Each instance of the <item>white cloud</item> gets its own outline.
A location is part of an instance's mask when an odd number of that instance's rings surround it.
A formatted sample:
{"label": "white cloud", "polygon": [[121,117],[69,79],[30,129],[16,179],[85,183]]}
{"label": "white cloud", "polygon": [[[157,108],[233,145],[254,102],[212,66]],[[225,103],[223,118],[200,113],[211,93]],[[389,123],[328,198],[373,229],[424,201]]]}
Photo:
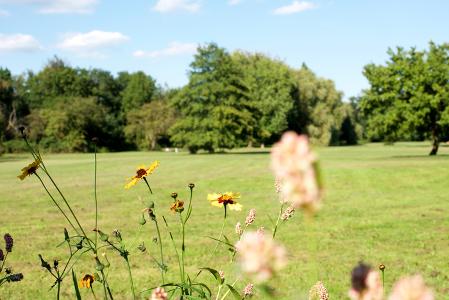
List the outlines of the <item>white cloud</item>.
{"label": "white cloud", "polygon": [[78,33],[68,34],[57,47],[65,50],[76,51],[86,51],[113,46],[125,42],[130,39],[128,37],[119,32],[110,32],[95,30],[85,33]]}
{"label": "white cloud", "polygon": [[198,12],[201,6],[199,0],[158,0],[153,9],[156,11],[164,13],[169,12],[177,11],[178,10],[192,12]]}
{"label": "white cloud", "polygon": [[0,17],[6,17],[10,15],[11,14],[7,11],[2,9],[0,9]]}
{"label": "white cloud", "polygon": [[33,36],[25,34],[9,34],[11,35],[0,34],[0,52],[31,52],[36,51],[42,49],[40,44]]}
{"label": "white cloud", "polygon": [[155,58],[167,56],[173,56],[191,54],[195,53],[197,48],[197,44],[193,43],[186,43],[172,42],[167,48],[159,50],[151,51],[146,51],[138,50],[133,53],[133,56],[138,57],[146,57]]}
{"label": "white cloud", "polygon": [[274,14],[281,15],[292,14],[297,13],[316,8],[318,6],[317,5],[311,2],[304,1],[300,1],[294,0],[291,4],[284,6],[278,8],[274,10]]}
{"label": "white cloud", "polygon": [[54,14],[75,13],[84,14],[88,13],[92,13],[99,0],[0,0],[0,3],[28,5],[32,5],[38,7],[37,12],[44,14]]}

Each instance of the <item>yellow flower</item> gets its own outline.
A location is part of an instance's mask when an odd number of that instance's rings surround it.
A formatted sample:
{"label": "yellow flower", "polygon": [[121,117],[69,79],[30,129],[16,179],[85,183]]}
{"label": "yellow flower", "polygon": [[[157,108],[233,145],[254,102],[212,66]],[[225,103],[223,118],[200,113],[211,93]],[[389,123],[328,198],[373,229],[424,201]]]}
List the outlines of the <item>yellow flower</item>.
{"label": "yellow flower", "polygon": [[136,171],[136,175],[130,178],[129,180],[130,180],[125,186],[126,189],[128,189],[135,185],[138,181],[147,176],[151,174],[159,165],[159,161],[155,161],[147,168],[146,169],[144,165],[139,166]]}
{"label": "yellow flower", "polygon": [[208,201],[210,201],[211,205],[219,207],[223,207],[224,204],[232,210],[240,211],[242,209],[242,205],[237,202],[237,199],[240,199],[240,193],[227,192],[222,194],[218,193],[208,194]]}
{"label": "yellow flower", "polygon": [[184,209],[184,202],[179,200],[176,200],[170,208],[173,212],[182,212]]}
{"label": "yellow flower", "polygon": [[26,176],[31,176],[29,175],[35,174],[36,170],[38,169],[40,164],[40,160],[36,159],[34,162],[25,167],[21,169],[22,172],[23,173],[18,176],[17,176],[20,180],[24,180]]}
{"label": "yellow flower", "polygon": [[94,281],[94,276],[89,274],[86,274],[79,282],[79,287],[91,288],[92,284]]}

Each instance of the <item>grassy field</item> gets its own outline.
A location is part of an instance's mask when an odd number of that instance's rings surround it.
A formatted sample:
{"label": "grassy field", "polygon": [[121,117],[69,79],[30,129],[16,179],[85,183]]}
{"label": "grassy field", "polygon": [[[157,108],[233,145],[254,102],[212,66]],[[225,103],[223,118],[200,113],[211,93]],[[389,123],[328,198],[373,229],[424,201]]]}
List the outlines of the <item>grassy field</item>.
{"label": "grassy field", "polygon": [[[350,271],[357,262],[362,260],[376,266],[381,263],[386,265],[386,291],[403,274],[421,273],[437,293],[436,299],[449,299],[449,264],[447,257],[449,246],[449,147],[442,147],[437,157],[428,157],[429,145],[419,143],[405,143],[392,146],[376,144],[353,147],[331,147],[318,149],[322,165],[326,189],[325,205],[314,220],[305,219],[299,213],[281,227],[278,238],[289,251],[289,265],[273,282],[280,294],[279,299],[306,299],[308,288],[321,279],[327,286],[332,299],[347,299]],[[196,274],[198,267],[207,266],[224,270],[230,280],[235,279],[237,268],[229,262],[229,256],[224,249],[214,255],[210,255],[215,243],[205,236],[218,236],[222,218],[222,210],[209,205],[206,199],[207,193],[218,191],[241,191],[244,209],[241,213],[231,212],[225,230],[227,235],[235,237],[234,228],[236,221],[243,221],[249,208],[257,208],[255,229],[261,225],[270,230],[269,216],[275,216],[278,206],[269,165],[269,153],[255,151],[208,155],[199,154],[148,152],[98,154],[99,227],[106,233],[119,228],[132,253],[130,258],[138,291],[158,285],[159,275],[148,254],[139,252],[136,247],[143,240],[150,251],[157,255],[157,248],[151,241],[155,233],[153,225],[149,221],[143,228],[138,223],[147,195],[146,186],[141,183],[129,191],[123,188],[126,178],[133,175],[137,166],[157,159],[162,164],[150,178],[159,211],[167,216],[178,237],[176,218],[169,210],[171,192],[177,191],[182,199],[186,199],[188,194],[187,184],[192,182],[196,184],[191,222],[187,230],[187,268],[190,274]],[[16,271],[24,273],[25,279],[17,284],[5,284],[0,289],[0,299],[53,299],[56,291],[48,291],[53,281],[41,267],[37,254],[42,253],[47,259],[65,259],[66,249],[55,246],[63,240],[63,228],[68,227],[48,198],[35,176],[22,182],[16,178],[21,168],[31,160],[30,155],[7,155],[0,158],[0,233],[10,232],[16,240],[9,262]],[[47,166],[88,228],[94,228],[93,175],[93,154],[62,154],[44,156]],[[107,251],[112,264],[109,275],[110,281],[117,299],[129,299],[127,272],[122,259]],[[94,272],[94,260],[87,256],[76,269],[78,275]],[[175,258],[169,249],[169,277],[175,280],[177,276]],[[64,281],[63,299],[73,295],[70,277]],[[168,234],[163,230],[164,246],[169,247]],[[239,290],[248,282],[242,277],[237,283]],[[82,295],[91,300],[91,295],[85,289]],[[201,277],[205,282],[212,282],[206,274]],[[96,293],[101,296],[100,285]]]}

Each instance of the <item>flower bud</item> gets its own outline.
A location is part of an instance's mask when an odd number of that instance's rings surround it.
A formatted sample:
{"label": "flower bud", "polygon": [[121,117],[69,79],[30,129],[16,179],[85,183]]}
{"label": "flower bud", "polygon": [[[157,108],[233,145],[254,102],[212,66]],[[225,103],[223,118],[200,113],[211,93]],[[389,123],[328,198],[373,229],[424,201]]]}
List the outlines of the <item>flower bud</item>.
{"label": "flower bud", "polygon": [[189,187],[192,191],[195,186],[195,184],[193,183],[189,183],[188,187]]}
{"label": "flower bud", "polygon": [[65,241],[69,241],[70,239],[69,234],[66,228],[64,228],[64,237]]}
{"label": "flower bud", "polygon": [[142,213],[141,218],[139,221],[139,224],[143,226],[144,225],[146,224],[146,220],[143,214]]}
{"label": "flower bud", "polygon": [[122,237],[120,231],[117,229],[115,229],[112,233],[115,238],[120,241],[122,241]]}
{"label": "flower bud", "polygon": [[13,244],[13,240],[12,236],[8,233],[7,233],[4,235],[5,245],[6,243],[5,248],[6,252],[12,252]]}
{"label": "flower bud", "polygon": [[384,264],[380,264],[379,266],[379,270],[383,272],[385,269],[385,265]]}
{"label": "flower bud", "polygon": [[18,274],[13,274],[8,276],[7,279],[7,281],[12,282],[16,282],[21,281],[24,277],[22,273],[16,273]]}
{"label": "flower bud", "polygon": [[43,259],[42,255],[40,254],[38,255],[41,261],[41,266],[49,271],[51,271],[51,267],[49,263]]}
{"label": "flower bud", "polygon": [[175,192],[172,192],[171,195],[172,198],[176,200],[176,199],[178,196],[179,195]]}

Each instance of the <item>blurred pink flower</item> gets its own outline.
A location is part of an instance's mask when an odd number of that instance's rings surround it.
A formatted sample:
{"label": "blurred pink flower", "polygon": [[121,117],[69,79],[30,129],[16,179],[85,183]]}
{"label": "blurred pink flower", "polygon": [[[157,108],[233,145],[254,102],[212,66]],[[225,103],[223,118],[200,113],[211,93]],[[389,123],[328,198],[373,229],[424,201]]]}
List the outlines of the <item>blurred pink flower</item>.
{"label": "blurred pink flower", "polygon": [[153,291],[151,296],[151,300],[167,300],[168,298],[168,296],[164,289],[160,287],[159,287],[154,290]]}
{"label": "blurred pink flower", "polygon": [[248,226],[251,224],[255,221],[256,211],[255,209],[250,209],[250,210],[247,216],[245,221],[245,225]]}
{"label": "blurred pink flower", "polygon": [[406,277],[401,279],[394,285],[393,290],[388,300],[434,300],[434,296],[431,290],[428,287],[427,288],[423,279],[420,275],[414,275],[416,276]]}
{"label": "blurred pink flower", "polygon": [[221,279],[224,280],[225,278],[225,276],[224,271],[220,270],[218,272]]}
{"label": "blurred pink flower", "polygon": [[241,234],[242,236],[243,230],[241,226],[241,223],[239,222],[238,221],[235,227],[235,230],[236,234],[240,236]]}
{"label": "blurred pink flower", "polygon": [[274,274],[285,266],[287,261],[285,248],[277,244],[270,236],[255,232],[249,232],[244,234],[243,233],[241,240],[236,243],[236,249],[239,256],[239,259],[242,271],[253,277],[258,282],[264,282],[271,278]]}
{"label": "blurred pink flower", "polygon": [[253,294],[253,289],[254,285],[252,283],[248,283],[245,287],[243,291],[243,294],[244,298],[251,297]]}
{"label": "blurred pink flower", "polygon": [[293,204],[293,208],[302,208],[308,212],[314,212],[319,209],[323,193],[319,177],[316,155],[310,150],[308,138],[304,135],[298,135],[293,132],[286,132],[282,137],[280,141],[273,146],[271,154],[271,165],[276,177],[280,180],[282,187],[281,191],[284,198]]}
{"label": "blurred pink flower", "polygon": [[319,281],[310,289],[309,294],[309,300],[327,300],[329,299],[329,295],[327,290],[324,285],[321,281]]}
{"label": "blurred pink flower", "polygon": [[284,222],[285,221],[291,218],[293,215],[295,211],[295,209],[291,206],[289,207],[282,213],[281,218]]}

